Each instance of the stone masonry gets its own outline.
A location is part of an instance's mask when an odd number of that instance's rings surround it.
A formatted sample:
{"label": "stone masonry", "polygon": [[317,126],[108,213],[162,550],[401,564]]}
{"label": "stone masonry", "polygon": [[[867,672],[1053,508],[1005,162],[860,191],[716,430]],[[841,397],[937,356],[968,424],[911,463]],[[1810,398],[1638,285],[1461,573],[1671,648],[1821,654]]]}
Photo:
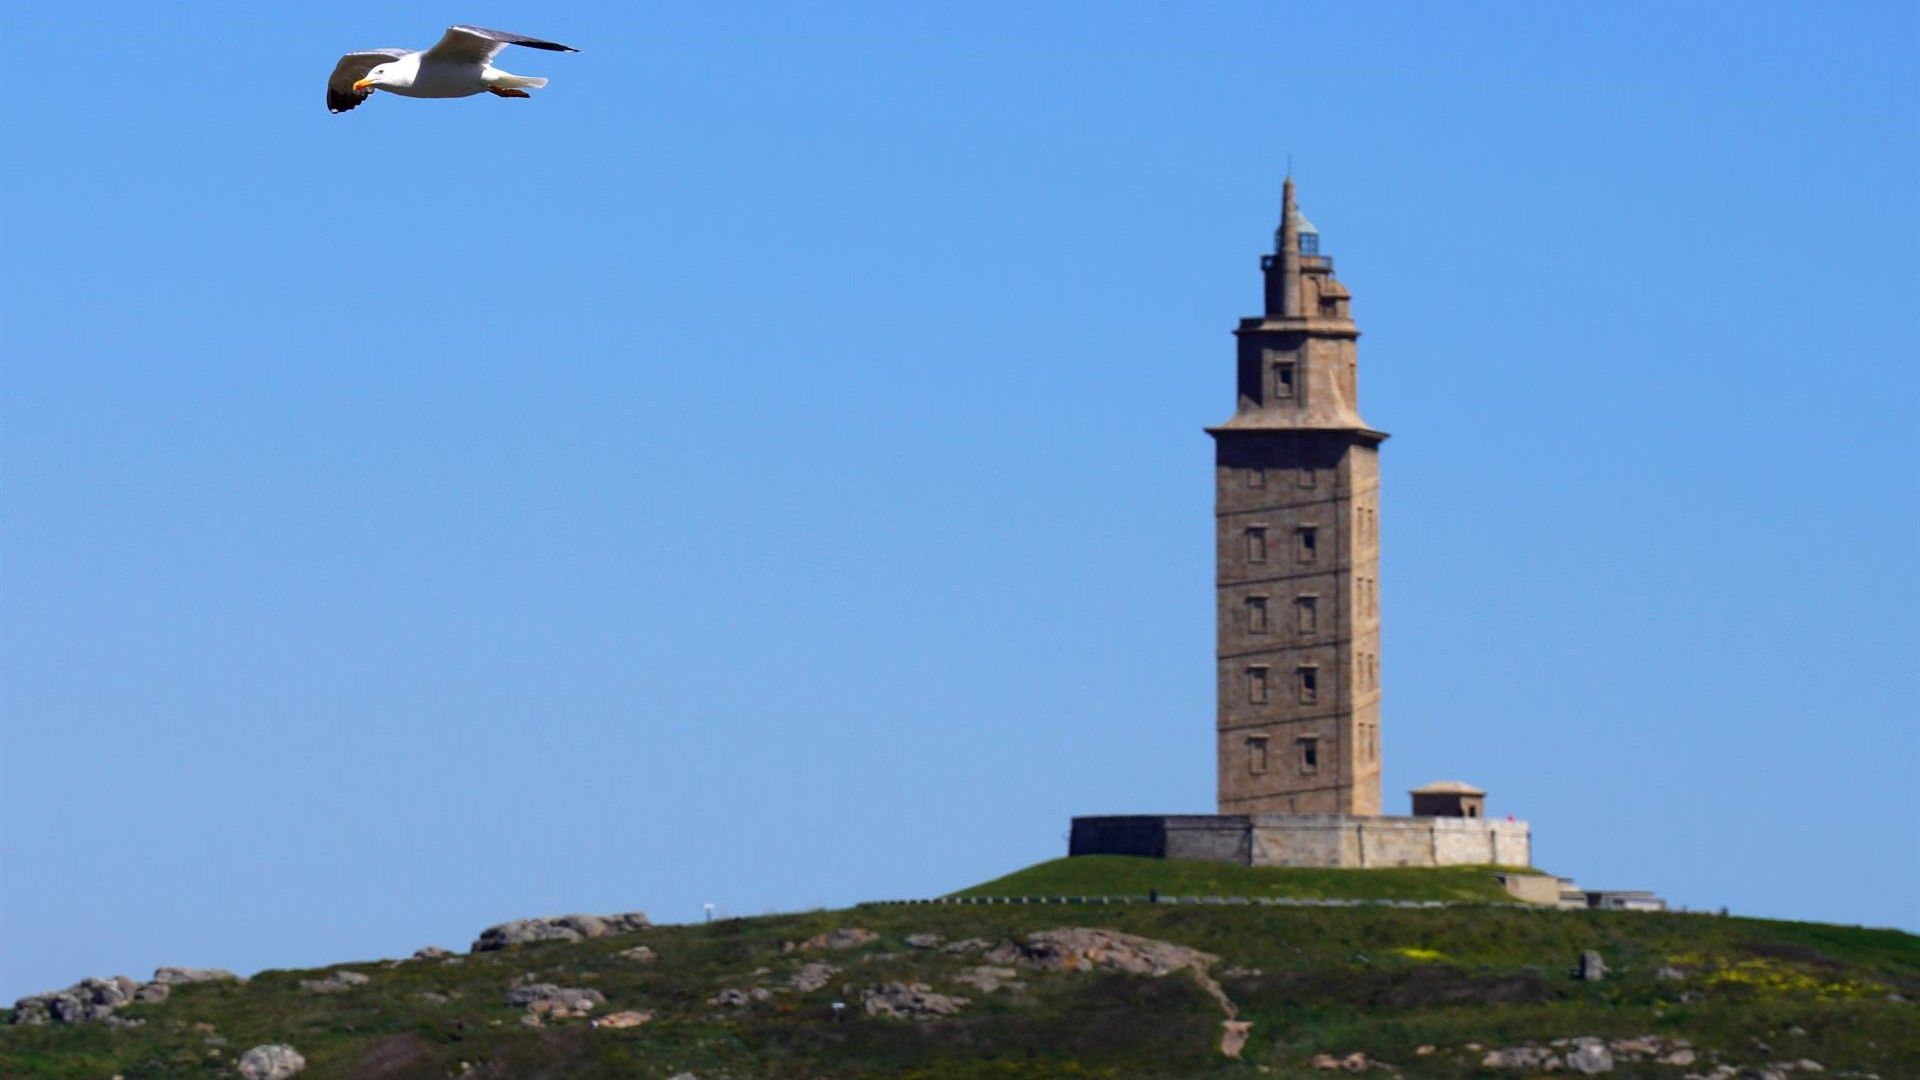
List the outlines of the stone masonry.
{"label": "stone masonry", "polygon": [[1069,854],[1115,854],[1222,862],[1256,866],[1373,867],[1471,865],[1531,866],[1530,829],[1526,822],[1444,817],[1366,817],[1332,814],[1254,814],[1250,815],[1135,815],[1074,818]]}

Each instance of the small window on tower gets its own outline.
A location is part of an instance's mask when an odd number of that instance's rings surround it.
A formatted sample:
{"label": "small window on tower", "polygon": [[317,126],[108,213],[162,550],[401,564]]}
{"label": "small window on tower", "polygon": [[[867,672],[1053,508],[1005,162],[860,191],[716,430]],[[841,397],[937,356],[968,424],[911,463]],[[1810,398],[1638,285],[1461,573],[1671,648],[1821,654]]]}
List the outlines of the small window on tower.
{"label": "small window on tower", "polygon": [[1299,234],[1298,245],[1299,253],[1303,255],[1314,255],[1318,254],[1319,237],[1317,233],[1303,232]]}
{"label": "small window on tower", "polygon": [[1317,527],[1307,526],[1298,529],[1296,533],[1296,550],[1297,560],[1301,562],[1313,562],[1317,557]]}
{"label": "small window on tower", "polygon": [[1255,467],[1248,470],[1246,474],[1246,486],[1250,488],[1264,488],[1266,484],[1266,469],[1262,467]]}
{"label": "small window on tower", "polygon": [[1303,737],[1298,740],[1300,755],[1300,770],[1304,773],[1317,772],[1319,761],[1318,737]]}
{"label": "small window on tower", "polygon": [[1268,739],[1264,736],[1251,736],[1246,741],[1248,759],[1249,773],[1257,775],[1267,773],[1268,765]]}
{"label": "small window on tower", "polygon": [[1269,626],[1268,613],[1268,598],[1264,596],[1247,597],[1246,604],[1247,628],[1249,633],[1255,635],[1263,635],[1268,633]]}
{"label": "small window on tower", "polygon": [[1312,635],[1318,632],[1318,615],[1317,596],[1307,595],[1296,598],[1297,620],[1298,631],[1303,635]]}
{"label": "small window on tower", "polygon": [[1274,364],[1274,400],[1290,400],[1296,398],[1296,366],[1294,362],[1287,361]]}
{"label": "small window on tower", "polygon": [[1301,704],[1313,704],[1317,702],[1318,692],[1318,667],[1309,665],[1297,668],[1296,677],[1298,699]]}
{"label": "small window on tower", "polygon": [[1252,563],[1265,563],[1267,559],[1267,550],[1266,539],[1267,527],[1263,525],[1247,526],[1245,532],[1246,540],[1247,562]]}
{"label": "small window on tower", "polygon": [[1254,665],[1246,668],[1249,704],[1265,704],[1268,700],[1268,667],[1264,665]]}

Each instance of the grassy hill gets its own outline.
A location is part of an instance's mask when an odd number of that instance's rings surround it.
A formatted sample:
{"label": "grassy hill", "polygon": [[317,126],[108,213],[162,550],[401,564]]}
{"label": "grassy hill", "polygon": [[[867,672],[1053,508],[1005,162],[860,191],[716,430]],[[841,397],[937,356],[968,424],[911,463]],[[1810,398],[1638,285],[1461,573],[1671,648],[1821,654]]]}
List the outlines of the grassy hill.
{"label": "grassy hill", "polygon": [[[886,905],[648,929],[625,935],[440,959],[354,962],[315,972],[265,971],[248,982],[180,986],[166,1002],[120,1008],[143,1026],[57,1025],[0,1029],[0,1074],[9,1077],[233,1077],[233,1060],[254,1044],[288,1042],[308,1059],[307,1077],[785,1077],[1327,1076],[1313,1056],[1361,1053],[1410,1077],[1527,1076],[1536,1072],[1482,1068],[1485,1051],[1581,1036],[1658,1038],[1664,1048],[1691,1043],[1692,1068],[1618,1055],[1613,1075],[1679,1077],[1686,1073],[1811,1059],[1832,1075],[1912,1076],[1920,1047],[1920,939],[1902,932],[1700,915],[1552,911],[1469,905],[1440,908],[1046,904]],[[1089,857],[1042,864],[961,894],[1214,894],[1504,900],[1482,870],[1289,872]],[[1053,970],[1024,961],[1009,943],[1061,927],[1101,927],[1202,950],[1220,958],[1201,975]],[[645,1009],[649,1022],[621,1029],[553,1016],[532,1027],[506,994],[528,981],[594,989],[607,999],[591,1016]],[[861,1003],[872,986],[924,983],[928,994],[967,997],[951,1014],[911,1020],[866,1013]],[[1220,1054],[1223,1007],[1210,981],[1251,1026],[1240,1061]],[[1578,981],[1570,971],[1585,949],[1599,950],[1614,971],[1601,982]],[[319,994],[299,984],[342,969],[366,975],[366,983]],[[873,932],[801,948],[785,946],[851,927]],[[713,999],[735,989],[740,1005]]]}

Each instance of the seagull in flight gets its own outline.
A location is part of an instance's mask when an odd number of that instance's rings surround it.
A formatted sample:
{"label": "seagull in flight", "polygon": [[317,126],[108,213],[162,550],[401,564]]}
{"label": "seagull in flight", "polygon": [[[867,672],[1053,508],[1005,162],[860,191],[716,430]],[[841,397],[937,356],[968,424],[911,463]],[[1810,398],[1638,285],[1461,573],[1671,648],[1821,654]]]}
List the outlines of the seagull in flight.
{"label": "seagull in flight", "polygon": [[491,61],[509,44],[556,52],[578,52],[573,47],[513,33],[460,24],[449,28],[438,42],[427,50],[375,49],[349,53],[341,57],[327,83],[327,103],[330,113],[341,113],[353,109],[379,89],[404,96],[422,98],[456,98],[487,92],[501,97],[530,98],[526,90],[546,87],[547,78],[516,76],[493,67]]}

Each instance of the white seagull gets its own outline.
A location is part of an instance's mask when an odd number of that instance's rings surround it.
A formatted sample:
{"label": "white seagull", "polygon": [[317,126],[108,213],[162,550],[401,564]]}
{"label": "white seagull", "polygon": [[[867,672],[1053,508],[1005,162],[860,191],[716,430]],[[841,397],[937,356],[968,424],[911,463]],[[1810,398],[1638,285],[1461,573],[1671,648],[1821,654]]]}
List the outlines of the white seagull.
{"label": "white seagull", "polygon": [[569,46],[513,33],[465,25],[451,26],[437,43],[427,50],[375,49],[344,54],[328,80],[327,103],[330,112],[340,113],[353,109],[379,89],[404,96],[422,98],[454,98],[489,92],[501,97],[529,98],[526,88],[545,88],[548,79],[513,75],[493,67],[490,61],[509,44],[551,51],[578,52]]}

